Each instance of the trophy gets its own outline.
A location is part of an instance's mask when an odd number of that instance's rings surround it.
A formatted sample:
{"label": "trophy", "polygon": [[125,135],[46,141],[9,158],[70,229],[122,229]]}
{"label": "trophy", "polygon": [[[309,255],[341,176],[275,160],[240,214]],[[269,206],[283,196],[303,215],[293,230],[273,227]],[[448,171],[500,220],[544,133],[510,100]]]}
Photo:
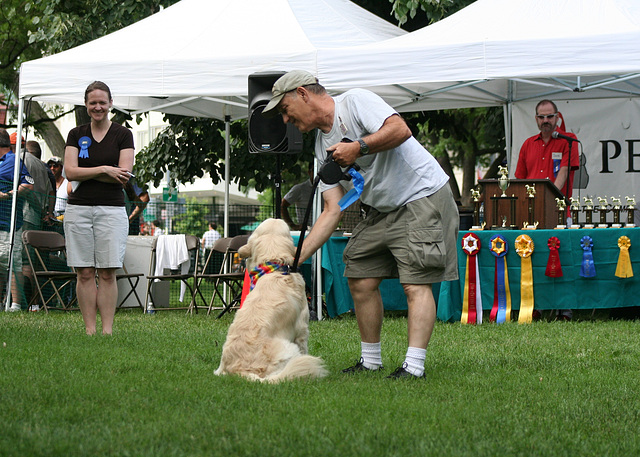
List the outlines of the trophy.
{"label": "trophy", "polygon": [[572,220],[570,228],[572,229],[576,229],[580,228],[579,219],[580,202],[578,198],[570,197],[570,206],[571,216]]}
{"label": "trophy", "polygon": [[620,197],[611,197],[612,205],[613,220],[613,224],[610,226],[613,228],[621,228],[622,226],[620,222],[620,213],[622,206]]}
{"label": "trophy", "polygon": [[636,203],[635,200],[635,196],[629,197],[627,195],[626,200],[627,204],[626,208],[627,212],[627,222],[625,226],[628,227],[635,227],[634,220],[634,212]]}
{"label": "trophy", "polygon": [[508,175],[508,171],[507,167],[499,166],[498,169],[499,176],[498,183],[499,188],[503,191],[500,197],[503,198],[507,197],[507,196],[505,192],[509,185]]}
{"label": "trophy", "polygon": [[[492,223],[493,221],[492,229],[515,229],[519,228],[515,225],[516,215],[516,208],[515,204],[517,199],[516,195],[508,196],[507,197],[506,190],[509,186],[508,172],[507,167],[499,166],[499,172],[498,185],[502,192],[500,196],[493,195],[490,199],[494,201],[493,206]],[[498,226],[498,207],[501,200],[510,200],[510,223],[508,226],[506,216],[499,215],[502,220],[502,224]]]}
{"label": "trophy", "polygon": [[592,214],[594,209],[593,204],[593,199],[590,197],[583,197],[585,204],[583,208],[584,208],[585,216],[586,221],[585,222],[584,228],[592,229],[594,226],[592,220]]}
{"label": "trophy", "polygon": [[558,210],[558,222],[556,228],[557,229],[562,229],[566,228],[566,202],[563,197],[562,199],[556,197],[555,199]]}
{"label": "trophy", "polygon": [[480,191],[476,189],[471,189],[471,194],[474,204],[474,211],[473,213],[474,223],[470,230],[483,230],[486,224],[487,223],[483,221],[481,225],[480,220]]}
{"label": "trophy", "polygon": [[597,197],[599,204],[597,210],[600,216],[600,222],[597,227],[600,228],[607,228],[608,226],[606,219],[606,215],[609,210],[608,207],[609,206],[606,195],[603,197]]}
{"label": "trophy", "polygon": [[538,224],[534,222],[535,204],[535,193],[536,195],[535,185],[530,185],[526,184],[525,187],[528,199],[528,223],[524,223],[523,226],[524,229],[536,229]]}

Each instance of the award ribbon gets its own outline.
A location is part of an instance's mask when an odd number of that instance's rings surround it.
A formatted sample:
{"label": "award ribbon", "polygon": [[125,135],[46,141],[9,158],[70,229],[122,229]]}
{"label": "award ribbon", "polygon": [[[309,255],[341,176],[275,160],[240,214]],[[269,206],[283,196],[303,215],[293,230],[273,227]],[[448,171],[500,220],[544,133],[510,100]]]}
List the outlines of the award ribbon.
{"label": "award ribbon", "polygon": [[357,171],[353,168],[349,168],[348,171],[352,178],[353,185],[354,187],[345,195],[342,198],[339,202],[339,205],[342,212],[347,208],[353,203],[358,200],[363,191],[364,179],[362,175]]}
{"label": "award ribbon", "polygon": [[581,239],[581,246],[583,250],[583,259],[580,272],[580,276],[585,277],[595,277],[596,275],[595,266],[593,258],[592,251],[593,241],[591,237],[587,235]]}
{"label": "award ribbon", "polygon": [[80,150],[78,157],[81,158],[89,158],[88,149],[93,141],[88,136],[84,136],[79,139],[78,143]]}
{"label": "award ribbon", "polygon": [[467,257],[465,276],[463,304],[461,319],[462,324],[468,324],[482,323],[482,307],[477,252],[479,252],[481,244],[478,236],[472,233],[468,233],[462,239],[462,248]]}
{"label": "award ribbon", "polygon": [[521,302],[518,323],[531,323],[534,306],[534,299],[533,280],[531,256],[534,250],[534,243],[529,235],[524,234],[518,236],[515,241],[515,248],[517,253],[521,258]]}
{"label": "award ribbon", "polygon": [[559,277],[563,276],[559,255],[558,251],[560,247],[560,240],[556,237],[550,237],[547,244],[549,248],[549,255],[547,264],[545,272],[545,275],[549,277]]}
{"label": "award ribbon", "polygon": [[493,322],[501,323],[510,321],[511,307],[511,300],[509,286],[506,258],[508,247],[507,243],[502,236],[498,234],[491,238],[491,246],[490,251],[496,258],[496,264],[494,278],[494,300],[492,309],[490,315],[490,321]]}
{"label": "award ribbon", "polygon": [[626,278],[633,277],[633,272],[630,258],[629,251],[631,244],[630,239],[626,236],[621,236],[618,240],[618,246],[620,250],[618,261],[615,273],[615,276],[622,278]]}

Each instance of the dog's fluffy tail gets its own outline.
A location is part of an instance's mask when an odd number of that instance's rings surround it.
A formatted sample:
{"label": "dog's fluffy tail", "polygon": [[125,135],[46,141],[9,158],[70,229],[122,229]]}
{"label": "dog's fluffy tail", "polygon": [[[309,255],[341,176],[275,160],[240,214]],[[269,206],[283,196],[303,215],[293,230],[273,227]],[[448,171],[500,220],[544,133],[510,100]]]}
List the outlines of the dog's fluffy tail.
{"label": "dog's fluffy tail", "polygon": [[277,383],[281,381],[304,377],[315,378],[319,378],[327,376],[328,372],[324,367],[324,363],[321,358],[308,355],[300,355],[289,360],[286,366],[279,372],[260,379],[261,381],[273,383]]}

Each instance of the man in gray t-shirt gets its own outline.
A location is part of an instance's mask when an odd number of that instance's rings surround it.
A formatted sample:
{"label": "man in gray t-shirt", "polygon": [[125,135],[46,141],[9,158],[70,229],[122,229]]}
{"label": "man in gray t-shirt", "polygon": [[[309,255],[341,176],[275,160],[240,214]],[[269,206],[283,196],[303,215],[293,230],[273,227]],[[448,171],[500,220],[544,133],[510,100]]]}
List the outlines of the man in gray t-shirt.
{"label": "man in gray t-shirt", "polygon": [[[380,344],[383,310],[379,287],[382,279],[398,277],[407,296],[409,345],[404,363],[391,374],[390,378],[423,377],[427,346],[434,326],[436,312],[431,283],[457,279],[457,238],[459,215],[448,182],[448,177],[433,157],[413,138],[410,130],[398,113],[375,94],[361,89],[354,89],[336,97],[331,97],[312,74],[304,71],[291,71],[276,81],[272,90],[273,97],[262,113],[273,113],[276,109],[282,114],[284,122],[291,123],[304,132],[318,129],[315,151],[318,160],[323,162],[329,151],[340,166],[347,167],[357,162],[364,180],[361,201],[370,208],[366,218],[355,228],[344,252],[345,272],[353,299],[361,338],[361,358],[355,365],[342,371],[348,373],[382,369]],[[320,185],[325,207],[304,242],[300,262],[304,261],[330,237],[341,219],[340,200],[345,192],[343,186],[337,183],[332,185]]]}

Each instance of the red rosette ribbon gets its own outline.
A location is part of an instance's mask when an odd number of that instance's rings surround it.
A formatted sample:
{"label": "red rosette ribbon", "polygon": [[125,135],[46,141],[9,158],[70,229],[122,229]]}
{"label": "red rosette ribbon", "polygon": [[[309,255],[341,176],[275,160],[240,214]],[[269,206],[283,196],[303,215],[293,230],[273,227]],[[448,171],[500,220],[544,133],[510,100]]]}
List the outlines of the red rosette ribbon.
{"label": "red rosette ribbon", "polygon": [[557,237],[550,237],[547,244],[549,248],[549,255],[547,264],[545,272],[545,275],[549,277],[559,277],[563,276],[559,255],[560,241]]}
{"label": "red rosette ribbon", "polygon": [[477,255],[481,245],[479,237],[473,233],[467,233],[462,240],[462,250],[467,256],[463,303],[463,307],[461,317],[461,323],[466,324],[471,324],[482,323],[482,306]]}

